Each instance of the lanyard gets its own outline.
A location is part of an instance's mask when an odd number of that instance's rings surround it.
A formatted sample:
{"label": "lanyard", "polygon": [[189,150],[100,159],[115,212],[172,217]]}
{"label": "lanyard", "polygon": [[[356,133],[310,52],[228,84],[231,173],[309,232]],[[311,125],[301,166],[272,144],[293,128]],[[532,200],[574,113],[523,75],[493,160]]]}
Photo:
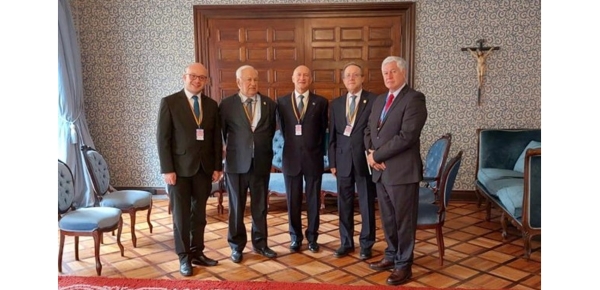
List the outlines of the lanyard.
{"label": "lanyard", "polygon": [[[253,103],[257,103],[253,106],[252,113],[251,115],[249,111],[245,102],[244,103],[243,105],[244,111],[251,126],[253,126],[252,125],[254,118],[256,115],[258,103],[253,100],[252,104]],[[251,99],[253,98],[247,97],[247,99]]]}
{"label": "lanyard", "polygon": [[358,104],[359,102],[357,100],[358,96],[356,96],[355,101],[355,105],[354,112],[350,113],[350,108],[349,101],[351,101],[351,98],[347,98],[346,105],[346,114],[348,125],[353,125],[357,114],[358,108]]}
{"label": "lanyard", "polygon": [[298,122],[299,123],[300,123],[304,116],[307,108],[307,106],[303,106],[303,108],[302,112],[298,112],[297,107],[296,99],[295,95],[295,91],[294,91],[291,96],[292,99],[293,109],[295,116]]}

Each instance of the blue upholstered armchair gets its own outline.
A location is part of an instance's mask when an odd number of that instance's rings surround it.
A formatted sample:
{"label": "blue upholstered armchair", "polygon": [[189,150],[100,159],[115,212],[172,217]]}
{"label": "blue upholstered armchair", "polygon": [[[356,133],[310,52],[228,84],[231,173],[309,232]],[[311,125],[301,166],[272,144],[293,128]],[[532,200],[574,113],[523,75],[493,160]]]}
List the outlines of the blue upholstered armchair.
{"label": "blue upholstered armchair", "polygon": [[451,142],[451,134],[447,133],[439,138],[432,144],[427,153],[424,164],[423,181],[419,189],[419,202],[432,203],[437,200],[438,186],[450,148]]}

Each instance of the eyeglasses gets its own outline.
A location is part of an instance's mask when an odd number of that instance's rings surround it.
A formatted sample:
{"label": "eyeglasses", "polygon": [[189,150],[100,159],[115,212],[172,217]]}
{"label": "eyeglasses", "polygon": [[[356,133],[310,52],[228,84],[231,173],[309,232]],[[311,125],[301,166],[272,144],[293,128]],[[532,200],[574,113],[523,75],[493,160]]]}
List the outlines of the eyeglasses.
{"label": "eyeglasses", "polygon": [[355,74],[345,74],[344,77],[345,79],[356,78],[360,77],[363,75],[361,74],[353,73]]}
{"label": "eyeglasses", "polygon": [[203,81],[207,81],[208,79],[208,77],[204,75],[187,74],[185,74],[189,76],[192,81],[195,80],[199,79],[199,80]]}

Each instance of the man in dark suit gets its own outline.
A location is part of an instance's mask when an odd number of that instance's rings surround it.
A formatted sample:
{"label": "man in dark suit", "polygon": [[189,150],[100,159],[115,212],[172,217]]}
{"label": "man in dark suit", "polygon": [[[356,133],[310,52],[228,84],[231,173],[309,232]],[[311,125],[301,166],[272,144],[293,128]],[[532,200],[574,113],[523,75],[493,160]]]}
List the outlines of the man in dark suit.
{"label": "man in dark suit", "polygon": [[[317,242],[320,219],[319,212],[322,175],[324,171],[325,135],[327,129],[328,99],[308,91],[312,81],[311,71],[307,66],[301,65],[294,70],[292,78],[295,88],[293,92],[278,98],[278,115],[281,129],[284,139],[284,146],[282,154],[282,169],[286,188],[289,226],[291,239],[290,250],[295,253],[300,250],[304,237],[309,241],[308,248],[311,252],[318,252],[320,247]],[[301,210],[303,199],[303,180],[306,184],[305,190],[308,221],[308,225],[304,235],[302,231]]]}
{"label": "man in dark suit", "polygon": [[180,273],[184,276],[189,276],[193,274],[192,264],[208,266],[214,266],[218,262],[203,255],[204,245],[204,232],[206,224],[206,210],[207,200],[211,191],[212,183],[220,178],[222,173],[222,141],[221,124],[217,102],[201,93],[208,80],[208,73],[205,67],[199,63],[193,63],[186,68],[183,77],[185,89],[161,99],[157,125],[157,142],[161,171],[171,199],[175,247],[180,263]]}
{"label": "man in dark suit", "polygon": [[404,59],[394,56],[389,56],[382,63],[382,72],[384,81],[389,92],[378,97],[373,105],[368,124],[365,130],[365,146],[369,151],[367,162],[373,169],[373,181],[376,182],[377,194],[382,224],[387,245],[384,258],[379,262],[370,264],[371,268],[377,270],[393,269],[392,273],[387,280],[388,285],[397,285],[406,283],[412,274],[413,253],[415,242],[417,220],[419,192],[419,183],[422,179],[422,164],[420,152],[420,135],[427,118],[426,102],[424,94],[411,88],[406,84],[407,64]]}
{"label": "man in dark suit", "polygon": [[229,199],[229,220],[228,241],[232,251],[231,259],[236,263],[241,262],[247,239],[246,228],[244,222],[244,213],[247,200],[248,190],[250,191],[251,213],[252,219],[251,240],[254,251],[268,258],[273,258],[278,255],[267,246],[267,199],[271,165],[273,156],[272,142],[276,128],[276,104],[271,98],[258,94],[258,71],[251,66],[243,65],[236,72],[236,81],[240,92],[222,100],[220,108],[223,136],[226,148],[225,161],[225,169],[227,190]]}
{"label": "man in dark suit", "polygon": [[342,71],[342,79],[348,92],[332,101],[329,118],[329,130],[330,134],[328,158],[331,172],[337,179],[339,226],[341,245],[334,253],[334,257],[344,257],[354,250],[354,197],[358,192],[358,200],[362,221],[362,226],[359,239],[361,249],[360,258],[364,260],[372,257],[372,247],[375,242],[375,210],[374,206],[376,191],[366,160],[364,141],[364,130],[367,124],[373,103],[377,95],[362,89],[363,77],[362,69],[357,63],[348,63]]}

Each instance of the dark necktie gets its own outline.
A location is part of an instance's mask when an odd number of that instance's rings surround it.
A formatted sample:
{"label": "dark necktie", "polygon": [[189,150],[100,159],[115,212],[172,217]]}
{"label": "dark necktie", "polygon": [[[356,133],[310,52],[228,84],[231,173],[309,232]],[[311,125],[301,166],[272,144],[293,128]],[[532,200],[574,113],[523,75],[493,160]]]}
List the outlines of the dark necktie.
{"label": "dark necktie", "polygon": [[300,115],[302,114],[304,103],[303,105],[303,100],[304,96],[303,95],[299,95],[301,96],[298,96],[300,100],[299,101],[297,105],[297,108]]}
{"label": "dark necktie", "polygon": [[249,121],[252,122],[253,118],[253,109],[252,104],[253,100],[251,98],[247,98],[245,104],[246,102],[246,109]]}
{"label": "dark necktie", "polygon": [[198,99],[198,96],[195,95],[192,97],[194,101],[194,113],[198,121],[199,119],[200,121],[200,111]]}

